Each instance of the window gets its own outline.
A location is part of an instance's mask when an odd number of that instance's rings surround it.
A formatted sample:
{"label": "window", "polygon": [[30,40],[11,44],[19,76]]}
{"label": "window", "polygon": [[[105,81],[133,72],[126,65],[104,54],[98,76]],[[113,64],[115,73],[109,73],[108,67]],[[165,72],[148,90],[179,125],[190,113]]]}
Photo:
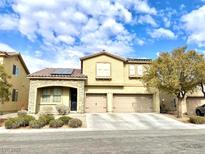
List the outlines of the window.
{"label": "window", "polygon": [[53,102],[61,102],[62,89],[58,88],[54,88],[53,91]]}
{"label": "window", "polygon": [[134,65],[130,65],[129,70],[130,68],[129,73],[130,76],[135,76],[135,66]]}
{"label": "window", "polygon": [[18,76],[19,74],[19,68],[15,65],[13,65],[13,67],[12,74]]}
{"label": "window", "polygon": [[50,89],[46,89],[46,88],[42,90],[42,102],[50,102]]}
{"label": "window", "polygon": [[99,77],[110,77],[111,73],[110,75],[110,64],[108,63],[97,63],[97,69],[96,76]]}
{"label": "window", "polygon": [[12,102],[17,102],[18,100],[18,90],[14,89],[12,91]]}
{"label": "window", "polygon": [[138,65],[137,68],[137,75],[138,77],[142,77],[143,75],[143,65]]}

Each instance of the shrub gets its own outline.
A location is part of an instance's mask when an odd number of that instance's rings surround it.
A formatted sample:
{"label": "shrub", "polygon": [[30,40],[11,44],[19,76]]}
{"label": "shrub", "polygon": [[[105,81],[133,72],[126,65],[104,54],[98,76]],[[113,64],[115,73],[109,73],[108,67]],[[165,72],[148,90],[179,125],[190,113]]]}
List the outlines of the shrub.
{"label": "shrub", "polygon": [[50,121],[55,119],[53,115],[49,115],[45,114],[44,115],[40,115],[38,120],[40,120],[40,121],[43,126],[48,125]]}
{"label": "shrub", "polygon": [[42,123],[41,125],[40,120],[33,120],[29,122],[29,126],[32,128],[42,128]]}
{"label": "shrub", "polygon": [[73,119],[72,118],[68,116],[62,116],[59,118],[58,119],[64,122],[64,125],[68,125],[69,120]]}
{"label": "shrub", "polygon": [[70,111],[68,106],[64,105],[60,104],[62,105],[56,105],[56,109],[60,115],[64,115],[68,113],[70,112],[68,111]]}
{"label": "shrub", "polygon": [[18,117],[22,122],[21,125],[23,127],[28,126],[30,121],[35,120],[35,118],[33,116],[29,115],[22,115]]}
{"label": "shrub", "polygon": [[80,119],[74,118],[75,119],[71,119],[68,124],[69,126],[69,127],[73,128],[77,128],[82,126],[82,121]]}
{"label": "shrub", "polygon": [[22,122],[20,118],[16,117],[17,118],[9,118],[9,119],[5,121],[5,128],[8,129],[13,129],[20,128],[22,124]]}
{"label": "shrub", "polygon": [[49,124],[49,127],[54,128],[62,127],[64,124],[65,123],[61,120],[57,119],[55,120],[51,120]]}
{"label": "shrub", "polygon": [[27,115],[27,111],[25,110],[21,110],[17,112],[17,115],[20,116]]}
{"label": "shrub", "polygon": [[191,116],[189,119],[190,122],[196,124],[201,124],[205,123],[205,118],[204,117],[196,116]]}

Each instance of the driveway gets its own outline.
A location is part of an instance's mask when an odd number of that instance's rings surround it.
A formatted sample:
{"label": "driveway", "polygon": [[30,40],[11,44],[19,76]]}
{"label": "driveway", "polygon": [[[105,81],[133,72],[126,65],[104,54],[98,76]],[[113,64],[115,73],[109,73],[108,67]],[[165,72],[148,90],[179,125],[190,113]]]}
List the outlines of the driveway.
{"label": "driveway", "polygon": [[153,129],[151,130],[160,129],[198,129],[205,128],[205,125],[200,125],[188,124],[180,122],[176,120],[170,118],[164,115],[156,113],[93,113],[91,114],[87,114],[86,118],[87,122],[87,126],[89,129],[98,130],[146,130]]}

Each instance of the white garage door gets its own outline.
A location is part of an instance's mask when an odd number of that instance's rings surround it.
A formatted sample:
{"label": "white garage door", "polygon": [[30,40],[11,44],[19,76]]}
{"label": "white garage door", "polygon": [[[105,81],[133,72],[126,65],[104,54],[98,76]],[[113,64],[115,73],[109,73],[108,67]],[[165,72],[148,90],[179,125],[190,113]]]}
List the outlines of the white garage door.
{"label": "white garage door", "polygon": [[85,112],[92,113],[90,112],[95,113],[95,112],[97,113],[101,113],[106,112],[107,106],[107,101],[106,94],[86,94],[85,108]]}
{"label": "white garage door", "polygon": [[115,94],[113,98],[113,112],[153,112],[153,95],[141,94]]}

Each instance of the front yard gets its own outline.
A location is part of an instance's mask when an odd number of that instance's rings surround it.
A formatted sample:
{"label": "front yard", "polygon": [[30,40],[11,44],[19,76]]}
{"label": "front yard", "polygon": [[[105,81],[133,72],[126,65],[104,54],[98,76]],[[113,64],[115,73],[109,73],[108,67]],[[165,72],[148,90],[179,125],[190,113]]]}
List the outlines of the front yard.
{"label": "front yard", "polygon": [[33,129],[31,128],[38,129],[58,128],[86,128],[86,118],[84,114],[78,114],[58,115],[48,115],[44,114],[38,115],[29,115],[25,113],[21,113],[19,114],[9,114],[0,116],[0,127],[4,127],[7,129]]}

